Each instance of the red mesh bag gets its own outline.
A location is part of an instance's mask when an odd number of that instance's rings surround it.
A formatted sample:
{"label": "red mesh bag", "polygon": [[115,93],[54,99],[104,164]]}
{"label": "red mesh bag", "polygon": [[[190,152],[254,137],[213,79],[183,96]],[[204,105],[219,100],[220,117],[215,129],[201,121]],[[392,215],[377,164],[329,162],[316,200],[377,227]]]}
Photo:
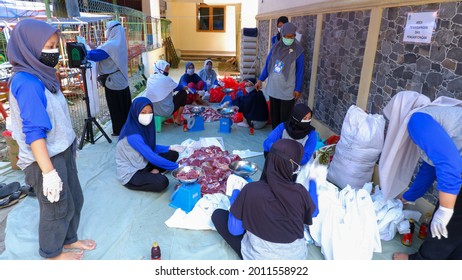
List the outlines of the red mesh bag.
{"label": "red mesh bag", "polygon": [[210,89],[209,92],[210,96],[209,98],[209,102],[213,103],[217,103],[221,102],[221,101],[225,95],[222,91],[222,87],[216,87],[218,88]]}
{"label": "red mesh bag", "polygon": [[232,119],[233,123],[238,123],[243,121],[243,117],[244,118],[242,113],[240,112],[236,113],[235,113]]}

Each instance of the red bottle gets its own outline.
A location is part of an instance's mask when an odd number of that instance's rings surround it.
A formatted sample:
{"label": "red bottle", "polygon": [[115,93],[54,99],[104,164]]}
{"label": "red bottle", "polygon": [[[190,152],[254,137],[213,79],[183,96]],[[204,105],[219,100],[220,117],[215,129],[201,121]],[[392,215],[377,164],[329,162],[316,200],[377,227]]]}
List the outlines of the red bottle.
{"label": "red bottle", "polygon": [[186,118],[183,122],[183,131],[186,132],[188,131],[188,124]]}
{"label": "red bottle", "polygon": [[428,230],[428,226],[431,218],[431,214],[428,212],[427,212],[424,218],[424,219],[421,224],[420,224],[418,237],[421,239],[425,239],[427,235]]}
{"label": "red bottle", "polygon": [[250,123],[249,133],[250,135],[254,135],[254,125],[252,120]]}
{"label": "red bottle", "polygon": [[410,233],[403,234],[402,239],[401,241],[403,245],[408,246],[408,247],[412,245],[412,240],[415,227],[414,221],[413,219],[409,219],[410,231]]}
{"label": "red bottle", "polygon": [[151,250],[151,260],[161,260],[161,251],[159,246],[157,242],[154,242],[152,247]]}

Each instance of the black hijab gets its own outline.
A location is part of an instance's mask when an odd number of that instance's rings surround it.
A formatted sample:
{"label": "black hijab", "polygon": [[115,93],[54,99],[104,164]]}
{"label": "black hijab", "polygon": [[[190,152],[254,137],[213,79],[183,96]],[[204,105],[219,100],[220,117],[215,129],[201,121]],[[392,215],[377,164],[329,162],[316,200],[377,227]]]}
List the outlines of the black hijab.
{"label": "black hijab", "polygon": [[302,103],[297,103],[292,110],[291,117],[284,124],[285,129],[291,138],[298,140],[303,138],[308,135],[311,131],[315,129],[310,123],[306,123],[300,122],[308,113],[312,111],[308,106]]}
{"label": "black hijab", "polygon": [[[284,24],[288,22],[288,17],[284,16],[280,16],[282,17],[279,17],[277,21],[277,26],[281,21]],[[280,41],[281,39],[281,34],[282,33],[278,32],[277,37],[277,41]]]}
{"label": "black hijab", "polygon": [[298,167],[290,161],[292,160],[299,164],[301,160],[303,152],[303,146],[299,143],[290,139],[282,139],[273,144],[266,159],[262,175],[260,181],[250,183],[245,186],[231,207],[230,211],[236,218],[242,220],[244,228],[264,240],[276,243],[290,243],[303,237],[304,229],[304,224],[312,224],[312,214],[315,208],[313,202],[306,189],[300,184],[294,182],[292,178],[293,171]]}

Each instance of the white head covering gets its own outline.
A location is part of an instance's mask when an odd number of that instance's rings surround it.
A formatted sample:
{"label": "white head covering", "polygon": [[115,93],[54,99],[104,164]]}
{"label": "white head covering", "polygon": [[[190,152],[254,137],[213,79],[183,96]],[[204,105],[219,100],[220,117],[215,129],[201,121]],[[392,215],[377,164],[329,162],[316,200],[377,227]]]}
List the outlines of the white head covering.
{"label": "white head covering", "polygon": [[125,31],[119,21],[114,20],[106,22],[107,38],[107,42],[100,46],[99,48],[105,51],[110,57],[114,62],[125,77],[128,81],[128,49],[127,47]]}
{"label": "white head covering", "polygon": [[166,61],[164,60],[159,60],[153,64],[154,75],[155,74],[163,74],[166,67],[171,65]]}
{"label": "white head covering", "polygon": [[462,106],[462,101],[442,96],[431,102],[429,98],[421,94],[414,91],[401,91],[395,95],[385,107],[382,112],[389,121],[387,133],[379,163],[379,172],[380,184],[385,200],[394,198],[407,188],[417,165],[420,155],[417,147],[410,137],[407,128],[408,123],[410,118],[414,112],[430,105],[435,106]]}
{"label": "white head covering", "polygon": [[178,85],[173,79],[169,77],[164,75],[163,72],[166,67],[170,65],[169,63],[163,60],[158,60],[153,66],[154,74],[149,77],[147,83],[146,92],[145,96],[152,102],[158,102],[166,98]]}

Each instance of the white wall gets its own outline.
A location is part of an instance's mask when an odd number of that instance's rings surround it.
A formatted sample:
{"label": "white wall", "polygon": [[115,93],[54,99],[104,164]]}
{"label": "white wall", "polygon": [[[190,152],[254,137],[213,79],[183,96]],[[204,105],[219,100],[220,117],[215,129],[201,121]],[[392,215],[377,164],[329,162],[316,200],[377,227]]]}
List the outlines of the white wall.
{"label": "white wall", "polygon": [[161,59],[165,60],[164,48],[160,48],[147,52],[143,52],[142,54],[142,58],[145,69],[144,73],[146,77],[149,77],[153,72],[153,65],[157,60]]}
{"label": "white wall", "polygon": [[258,9],[258,2],[261,0],[245,0],[247,1],[242,1],[241,10],[241,28],[253,28],[257,26],[256,23],[257,23],[255,17],[257,15]]}
{"label": "white wall", "polygon": [[226,32],[196,32],[196,3],[182,3],[168,2],[167,18],[172,21],[171,28],[171,35],[173,43],[176,49],[182,51],[195,51],[204,52],[208,51],[213,52],[236,52],[236,8],[233,6],[226,6],[226,23],[225,28]]}
{"label": "white wall", "polygon": [[[275,12],[276,11],[280,10],[284,10],[292,8],[305,6],[309,4],[313,4],[325,2],[332,2],[336,1],[338,2],[340,0],[292,0],[288,1],[274,0],[257,0],[258,2],[258,14]],[[254,0],[249,0],[252,1]]]}

